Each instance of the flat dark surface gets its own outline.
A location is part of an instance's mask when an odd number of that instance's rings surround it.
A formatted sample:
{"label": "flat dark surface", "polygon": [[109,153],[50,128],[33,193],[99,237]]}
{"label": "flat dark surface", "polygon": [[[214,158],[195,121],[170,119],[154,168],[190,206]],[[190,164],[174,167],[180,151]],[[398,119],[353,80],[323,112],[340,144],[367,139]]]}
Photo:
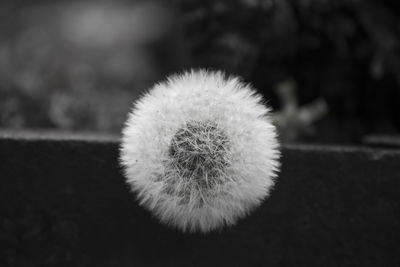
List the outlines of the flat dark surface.
{"label": "flat dark surface", "polygon": [[349,148],[297,146],[287,146],[283,148],[283,167],[278,183],[269,199],[248,217],[239,221],[237,225],[219,232],[205,235],[184,234],[159,224],[148,212],[139,207],[125,184],[118,162],[118,139],[111,137],[87,136],[20,134],[0,133],[0,266],[340,266],[400,266],[400,152]]}

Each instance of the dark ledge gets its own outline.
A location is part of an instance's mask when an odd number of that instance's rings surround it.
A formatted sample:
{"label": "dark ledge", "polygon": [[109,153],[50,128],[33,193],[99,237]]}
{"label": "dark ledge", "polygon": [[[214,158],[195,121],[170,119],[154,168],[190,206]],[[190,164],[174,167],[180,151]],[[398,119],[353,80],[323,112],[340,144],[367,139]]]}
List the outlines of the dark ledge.
{"label": "dark ledge", "polygon": [[196,266],[400,266],[400,150],[376,150],[345,147],[283,146],[283,166],[278,183],[269,199],[249,216],[234,226],[217,233],[205,235],[184,234],[159,224],[150,214],[137,205],[124,182],[118,162],[118,137],[112,136],[0,132],[0,266]]}

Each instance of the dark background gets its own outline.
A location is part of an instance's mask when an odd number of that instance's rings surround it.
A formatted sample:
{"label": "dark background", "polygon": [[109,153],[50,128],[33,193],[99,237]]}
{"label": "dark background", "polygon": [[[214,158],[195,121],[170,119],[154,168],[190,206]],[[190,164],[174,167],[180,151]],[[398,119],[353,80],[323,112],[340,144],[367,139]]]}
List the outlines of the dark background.
{"label": "dark background", "polygon": [[[65,131],[93,131],[119,133],[128,110],[135,99],[155,82],[164,79],[166,75],[186,69],[200,67],[225,70],[229,74],[240,75],[245,81],[250,82],[263,94],[279,115],[276,120],[283,142],[346,143],[367,144],[370,136],[390,136],[392,145],[397,142],[400,128],[400,94],[399,5],[389,1],[367,0],[212,0],[138,1],[36,1],[20,0],[0,2],[0,128],[26,129],[59,129]],[[286,90],[298,110],[304,110],[311,118],[304,121],[293,113],[283,112],[289,103],[282,98],[282,91]],[[319,108],[315,108],[314,103],[319,103]]]}
{"label": "dark background", "polygon": [[161,223],[138,203],[129,190],[118,164],[118,139],[95,136],[56,135],[43,138],[35,134],[20,135],[16,138],[10,135],[0,136],[0,182],[0,266],[20,267],[47,266],[174,266],[393,266],[400,266],[400,201],[399,194],[400,152],[395,150],[377,150],[331,146],[291,145],[282,147],[282,171],[270,197],[234,226],[204,234],[185,233]]}

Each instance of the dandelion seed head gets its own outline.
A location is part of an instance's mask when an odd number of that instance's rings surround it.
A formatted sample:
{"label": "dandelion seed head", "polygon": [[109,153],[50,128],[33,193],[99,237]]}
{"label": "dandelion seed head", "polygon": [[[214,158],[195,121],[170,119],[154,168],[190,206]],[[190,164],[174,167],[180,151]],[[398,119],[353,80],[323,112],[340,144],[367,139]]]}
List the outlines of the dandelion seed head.
{"label": "dandelion seed head", "polygon": [[206,232],[236,223],[239,218],[243,217],[260,204],[269,195],[279,168],[279,152],[275,129],[269,117],[269,109],[262,103],[262,99],[250,86],[243,83],[237,78],[227,77],[221,72],[194,71],[170,77],[166,82],[156,85],[134,105],[124,128],[121,146],[121,162],[124,167],[128,183],[138,199],[140,204],[148,209],[164,223],[177,227],[184,231],[199,231]]}

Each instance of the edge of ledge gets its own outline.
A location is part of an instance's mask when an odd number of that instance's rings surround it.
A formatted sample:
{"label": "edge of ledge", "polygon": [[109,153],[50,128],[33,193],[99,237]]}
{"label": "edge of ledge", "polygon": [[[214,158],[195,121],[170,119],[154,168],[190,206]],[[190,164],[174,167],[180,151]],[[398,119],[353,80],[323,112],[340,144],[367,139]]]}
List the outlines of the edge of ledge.
{"label": "edge of ledge", "polygon": [[118,144],[120,141],[120,136],[116,134],[111,134],[95,132],[69,132],[46,130],[8,130],[0,129],[0,140],[26,141],[34,142],[37,141],[51,141],[55,142],[74,141],[78,142],[109,143],[113,143]]}
{"label": "edge of ledge", "polygon": [[[106,143],[118,145],[120,142],[121,136],[117,134],[113,134],[97,132],[68,132],[49,130],[15,130],[1,129],[0,127],[0,141],[12,140],[12,141],[35,142],[41,142],[46,141],[55,142]],[[304,144],[300,143],[298,144],[282,144],[281,146],[282,150],[303,151],[316,152],[318,151],[330,153],[358,153],[372,155],[374,158],[389,155],[396,155],[400,156],[400,149],[394,148],[395,149],[369,147],[350,145],[315,144]]]}

